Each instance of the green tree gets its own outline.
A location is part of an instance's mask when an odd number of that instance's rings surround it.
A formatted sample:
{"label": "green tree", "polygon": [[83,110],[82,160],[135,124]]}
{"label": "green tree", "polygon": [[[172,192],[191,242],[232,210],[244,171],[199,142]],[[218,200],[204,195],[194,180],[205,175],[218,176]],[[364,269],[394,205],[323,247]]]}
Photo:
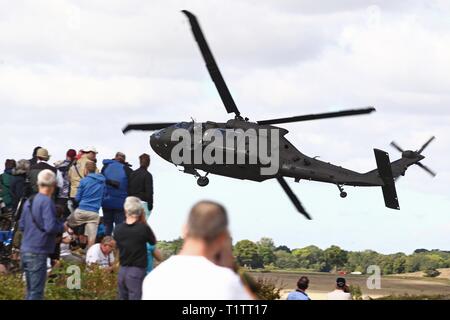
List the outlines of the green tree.
{"label": "green tree", "polygon": [[284,251],[290,253],[291,253],[291,249],[287,246],[285,245],[281,245],[277,247],[276,247],[275,251]]}
{"label": "green tree", "polygon": [[326,271],[329,271],[335,268],[337,269],[344,266],[346,264],[347,260],[347,252],[343,250],[338,246],[334,245],[332,245],[332,246],[324,250],[324,254],[326,265],[328,270]]}
{"label": "green tree", "polygon": [[234,248],[234,254],[239,265],[254,268],[259,268],[263,267],[263,263],[261,258],[258,253],[258,246],[253,242],[249,240],[242,240],[237,242]]}
{"label": "green tree", "polygon": [[406,269],[406,256],[403,254],[400,253],[395,255],[393,266],[393,273],[404,273]]}
{"label": "green tree", "polygon": [[275,251],[275,258],[276,256],[275,265],[276,267],[282,269],[294,269],[299,267],[299,264],[297,258],[291,254],[287,252],[282,250],[277,250],[279,251]]}
{"label": "green tree", "polygon": [[164,259],[166,259],[171,256],[176,254],[180,251],[183,244],[183,240],[182,238],[178,238],[171,241],[158,241],[157,245],[159,250],[162,252]]}
{"label": "green tree", "polygon": [[322,268],[325,264],[323,251],[316,246],[313,245],[302,248],[293,250],[292,252],[293,256],[297,259],[300,267],[303,268],[312,269],[320,272]]}
{"label": "green tree", "polygon": [[258,254],[261,258],[264,265],[268,265],[274,263],[276,258],[274,254],[275,248],[274,242],[271,238],[267,238],[265,237],[260,239],[257,243],[258,250]]}

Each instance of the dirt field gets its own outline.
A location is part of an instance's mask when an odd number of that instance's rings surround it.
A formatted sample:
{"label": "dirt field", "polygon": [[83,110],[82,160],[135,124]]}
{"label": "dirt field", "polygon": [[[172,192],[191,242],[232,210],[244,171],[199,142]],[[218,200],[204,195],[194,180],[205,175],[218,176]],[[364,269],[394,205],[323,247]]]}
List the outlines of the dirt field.
{"label": "dirt field", "polygon": [[[375,298],[388,295],[401,295],[405,294],[414,295],[421,295],[450,294],[450,280],[446,279],[440,279],[416,278],[392,276],[381,277],[381,289],[368,289],[366,283],[368,275],[347,275],[345,277],[349,285],[359,285],[362,291],[364,299],[370,297]],[[306,275],[310,280],[310,286],[308,293],[312,299],[318,299],[316,300],[326,299],[326,293],[334,289],[334,285],[337,275],[326,273],[302,273],[280,272],[273,272],[269,273],[250,273],[256,278],[260,277],[271,279],[276,282],[278,286],[283,288],[282,295],[282,299],[286,297],[287,293],[296,287],[296,282],[301,275]]]}
{"label": "dirt field", "polygon": [[[437,277],[435,278],[444,279],[449,279],[450,281],[450,268],[440,268],[442,269],[437,269],[441,274]],[[412,273],[398,274],[394,276],[403,277],[408,277],[419,278],[423,277],[423,272],[414,272]]]}

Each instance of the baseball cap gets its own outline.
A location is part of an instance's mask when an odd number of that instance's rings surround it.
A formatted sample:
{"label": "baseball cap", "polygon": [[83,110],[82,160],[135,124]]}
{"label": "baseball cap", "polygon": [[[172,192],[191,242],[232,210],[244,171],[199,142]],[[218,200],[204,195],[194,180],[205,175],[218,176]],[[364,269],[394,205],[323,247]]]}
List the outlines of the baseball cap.
{"label": "baseball cap", "polygon": [[66,156],[72,159],[76,157],[77,153],[74,149],[69,149],[66,154]]}
{"label": "baseball cap", "polygon": [[340,287],[344,287],[346,283],[346,282],[345,278],[339,277],[336,280],[337,286]]}
{"label": "baseball cap", "polygon": [[86,153],[93,152],[97,154],[98,153],[95,147],[91,146],[88,147],[83,149],[82,148],[82,152]]}

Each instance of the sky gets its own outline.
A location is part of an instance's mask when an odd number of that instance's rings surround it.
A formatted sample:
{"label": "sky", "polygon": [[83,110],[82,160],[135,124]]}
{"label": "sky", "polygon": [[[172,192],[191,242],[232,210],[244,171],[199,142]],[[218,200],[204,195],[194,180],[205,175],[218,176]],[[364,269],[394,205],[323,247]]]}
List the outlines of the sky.
{"label": "sky", "polygon": [[[322,248],[335,244],[349,250],[371,249],[386,253],[403,252],[410,253],[417,248],[437,248],[450,250],[450,169],[448,165],[450,154],[450,5],[448,1],[369,1],[349,0],[335,1],[269,0],[212,1],[77,0],[0,0],[0,160],[30,158],[32,149],[38,145],[46,147],[55,161],[63,158],[68,147],[78,149],[91,145],[99,149],[99,159],[112,158],[117,150],[124,152],[136,169],[140,153],[147,152],[152,156],[151,171],[154,177],[155,201],[151,223],[159,239],[170,240],[178,237],[190,207],[198,200],[209,199],[223,203],[229,211],[233,240],[269,238],[293,248],[314,244]],[[198,187],[193,176],[182,173],[173,165],[158,157],[149,146],[149,133],[139,132],[123,135],[121,130],[128,122],[185,121],[225,121],[230,119],[210,79],[182,9],[187,9],[196,14],[241,113],[252,121],[374,105],[378,111],[370,115],[287,124],[288,139],[304,153],[363,173],[375,168],[373,147],[388,151],[392,161],[401,155],[388,145],[393,139],[405,149],[417,150],[432,134],[437,138],[424,152],[424,163],[438,173],[434,179],[415,165],[396,183],[401,211],[385,208],[380,188],[346,188],[349,197],[341,199],[335,185],[304,181],[288,182],[314,220],[308,221],[298,214],[276,181],[253,182],[211,175],[208,187]]]}

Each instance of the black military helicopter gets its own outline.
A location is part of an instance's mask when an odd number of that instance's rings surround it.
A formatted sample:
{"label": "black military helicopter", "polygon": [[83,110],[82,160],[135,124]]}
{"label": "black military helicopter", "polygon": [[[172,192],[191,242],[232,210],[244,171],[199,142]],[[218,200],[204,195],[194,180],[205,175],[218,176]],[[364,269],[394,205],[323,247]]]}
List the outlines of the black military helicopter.
{"label": "black military helicopter", "polygon": [[[184,167],[183,172],[195,175],[199,186],[206,186],[209,182],[207,175],[210,173],[234,178],[261,181],[273,178],[277,180],[299,212],[309,219],[312,219],[287,183],[284,177],[292,177],[297,183],[302,179],[331,183],[337,186],[343,199],[347,195],[342,186],[378,186],[382,188],[385,204],[388,208],[400,209],[396,192],[394,180],[405,173],[406,169],[415,163],[434,177],[434,172],[420,162],[424,157],[421,153],[435,137],[432,137],[417,151],[403,150],[394,141],[390,144],[403,154],[401,158],[391,163],[387,152],[374,148],[377,169],[364,173],[360,173],[307,156],[302,153],[285,138],[288,130],[272,125],[295,122],[366,114],[376,111],[373,107],[290,117],[256,121],[252,122],[242,116],[235,103],[207,43],[196,17],[188,11],[183,10],[190,23],[194,37],[199,47],[209,73],[216,87],[227,112],[235,114],[234,118],[223,123],[211,122],[198,123],[194,121],[186,122],[148,123],[140,124],[129,124],[123,129],[123,133],[133,130],[157,131],[150,136],[150,145],[157,154],[166,160],[173,163],[172,151],[179,141],[174,141],[172,135],[176,129],[185,129],[194,137],[195,129],[200,129],[204,132],[211,128],[219,131],[230,130],[246,130],[253,129],[257,136],[268,130],[278,130],[280,134],[277,141],[279,166],[277,172],[270,174],[261,174],[261,168],[265,166],[261,163],[253,164],[206,163],[202,161],[198,163],[176,163]],[[196,143],[203,150],[208,144],[203,134]],[[222,151],[236,154],[240,152],[236,147]],[[249,149],[246,148],[244,157],[249,157]],[[203,177],[198,170],[206,172]],[[192,153],[196,147],[192,144]]]}

